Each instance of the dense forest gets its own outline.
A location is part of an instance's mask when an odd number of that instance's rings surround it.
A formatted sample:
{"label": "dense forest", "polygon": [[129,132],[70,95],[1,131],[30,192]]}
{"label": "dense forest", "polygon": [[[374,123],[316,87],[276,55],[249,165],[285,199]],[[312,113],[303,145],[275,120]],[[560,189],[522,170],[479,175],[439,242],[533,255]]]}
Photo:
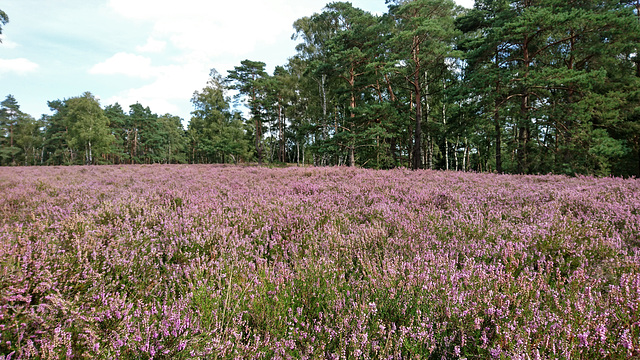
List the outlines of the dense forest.
{"label": "dense forest", "polygon": [[[477,0],[473,9],[458,8],[452,0],[389,0],[388,13],[377,16],[344,2],[329,3],[323,12],[299,19],[293,24],[297,53],[270,75],[264,62],[244,60],[224,77],[213,68],[206,86],[192,94],[193,111],[185,130],[181,118],[169,114],[159,115],[137,102],[126,113],[120,104],[102,106],[90,92],[72,98],[47,102],[53,114],[37,119],[20,111],[19,102],[10,94],[0,104],[0,165],[117,164],[154,163],[301,163],[320,166],[341,165],[381,168],[401,167],[509,173],[544,173],[640,176],[640,0]],[[246,114],[232,110],[230,93],[249,108]],[[0,11],[0,24],[7,24],[8,15]]]}

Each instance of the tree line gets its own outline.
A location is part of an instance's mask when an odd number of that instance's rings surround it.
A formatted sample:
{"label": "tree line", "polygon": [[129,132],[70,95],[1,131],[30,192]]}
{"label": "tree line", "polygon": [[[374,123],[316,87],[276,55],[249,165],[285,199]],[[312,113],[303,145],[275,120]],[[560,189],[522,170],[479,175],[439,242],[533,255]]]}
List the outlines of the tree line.
{"label": "tree line", "polygon": [[[21,112],[15,98],[10,95],[0,104],[0,165],[166,163],[232,163],[245,162],[359,166],[383,169],[397,167],[514,173],[544,173],[640,176],[640,58],[638,54],[640,27],[640,3],[636,0],[477,0],[473,9],[463,9],[450,0],[390,0],[387,14],[375,15],[344,2],[329,3],[322,12],[295,21],[293,38],[299,42],[295,55],[269,75],[264,62],[245,60],[222,76],[213,68],[206,86],[192,95],[193,112],[185,130],[177,116],[156,114],[137,102],[126,113],[118,103],[103,108],[90,92],[74,98],[48,102],[53,113],[38,120]],[[232,110],[230,92],[247,105],[248,116]]]}

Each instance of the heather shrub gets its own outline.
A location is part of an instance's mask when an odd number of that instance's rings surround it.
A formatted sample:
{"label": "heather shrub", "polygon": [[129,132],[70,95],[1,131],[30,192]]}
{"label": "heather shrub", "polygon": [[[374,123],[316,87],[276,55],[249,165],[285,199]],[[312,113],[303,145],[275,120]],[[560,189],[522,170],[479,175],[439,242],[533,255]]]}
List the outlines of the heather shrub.
{"label": "heather shrub", "polygon": [[594,358],[625,359],[640,356],[640,180],[630,179],[550,176],[523,176],[402,170],[380,171],[345,168],[248,168],[200,165],[0,168],[0,347],[0,359],[110,358],[131,359],[251,358],[404,359],[545,359]]}

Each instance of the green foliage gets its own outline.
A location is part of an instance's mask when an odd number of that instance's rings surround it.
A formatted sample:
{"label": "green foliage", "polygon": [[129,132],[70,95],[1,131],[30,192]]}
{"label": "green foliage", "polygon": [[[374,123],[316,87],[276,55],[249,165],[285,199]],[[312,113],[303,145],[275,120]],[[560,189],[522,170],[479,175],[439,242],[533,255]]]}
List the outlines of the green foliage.
{"label": "green foliage", "polygon": [[187,159],[185,151],[187,146],[185,133],[182,126],[181,118],[170,114],[166,114],[158,118],[159,127],[158,134],[161,140],[158,145],[158,154],[161,163],[185,163]]}
{"label": "green foliage", "polygon": [[[9,22],[9,18],[5,11],[0,10],[0,36],[2,33],[2,26],[7,24]],[[0,38],[0,43],[2,42]]]}
{"label": "green foliage", "polygon": [[160,125],[158,121],[158,115],[152,112],[149,107],[145,107],[139,103],[130,106],[128,127],[131,135],[131,155],[135,162],[140,163],[151,163],[160,162],[161,158],[159,149],[163,140],[160,135]]}
{"label": "green foliage", "polygon": [[636,30],[622,31],[622,29],[638,29],[638,22],[630,7],[612,2],[585,1],[578,5],[549,0],[533,3],[525,1],[511,2],[499,0],[477,1],[475,8],[457,20],[458,27],[466,32],[459,45],[466,51],[469,66],[465,75],[469,90],[483,116],[478,121],[494,127],[492,149],[497,163],[501,163],[504,152],[516,155],[509,161],[505,161],[505,170],[511,172],[542,172],[610,174],[611,166],[632,153],[627,138],[604,140],[603,136],[610,137],[624,120],[633,92],[622,91],[638,81],[633,71],[634,65],[629,54],[637,49]]}
{"label": "green foliage", "polygon": [[223,79],[216,70],[212,69],[210,73],[210,78],[206,87],[199,92],[195,92],[191,100],[195,109],[192,113],[192,117],[188,127],[187,134],[190,148],[189,155],[190,161],[194,163],[231,162],[236,163],[242,160],[248,160],[251,154],[249,140],[245,134],[243,121],[239,113],[230,113],[229,99],[225,97],[225,90],[222,83]]}
{"label": "green foliage", "polygon": [[[298,19],[293,25],[297,53],[283,66],[276,66],[273,74],[267,74],[265,62],[244,60],[224,77],[212,69],[207,85],[192,95],[193,112],[186,132],[181,120],[169,114],[160,116],[138,102],[126,112],[119,104],[109,105],[100,113],[90,94],[49,104],[54,114],[37,121],[20,112],[14,97],[6,97],[0,116],[0,165],[36,164],[131,163],[235,163],[253,161],[281,164],[345,165],[378,168],[406,167],[448,170],[640,176],[640,151],[640,24],[635,4],[629,1],[477,0],[473,9],[463,9],[450,0],[390,0],[388,13],[377,16],[345,2],[331,2],[320,12]],[[232,110],[225,91],[230,90],[249,108],[249,119]],[[9,19],[0,11],[0,24]]]}
{"label": "green foliage", "polygon": [[42,123],[29,115],[21,111],[17,101],[12,95],[8,95],[4,101],[0,104],[0,165],[36,165],[42,162],[42,157],[41,150],[43,144]]}
{"label": "green foliage", "polygon": [[113,142],[113,135],[110,134],[108,126],[109,122],[96,98],[91,93],[87,92],[80,97],[77,97],[66,100],[67,112],[67,117],[66,121],[69,126],[68,131],[68,145],[80,152],[84,151],[84,164],[93,164],[98,161],[99,156],[107,152],[110,144]]}
{"label": "green foliage", "polygon": [[114,140],[110,146],[109,157],[111,162],[116,164],[125,163],[131,160],[129,149],[127,145],[127,137],[128,133],[127,124],[127,116],[119,103],[114,103],[116,104],[105,106],[104,113],[109,120],[110,131],[114,136]]}
{"label": "green foliage", "polygon": [[16,164],[16,155],[18,154],[19,150],[15,143],[15,129],[21,116],[23,115],[16,100],[12,95],[8,95],[5,100],[0,103],[0,132],[1,136],[0,159],[1,164]]}
{"label": "green foliage", "polygon": [[266,64],[258,61],[244,60],[240,65],[229,71],[225,81],[231,89],[238,91],[239,95],[245,96],[254,122],[254,140],[257,159],[260,165],[263,160],[263,111],[262,100],[266,94],[263,79],[269,75],[265,72]]}
{"label": "green foliage", "polygon": [[186,163],[186,138],[181,118],[168,114],[162,116],[152,113],[150,109],[138,103],[131,105],[127,114],[118,103],[101,108],[97,100],[88,92],[81,96],[64,100],[49,101],[49,105],[54,115],[43,117],[38,126],[44,129],[44,135],[38,144],[42,155],[39,162],[49,164],[112,164],[135,163]]}

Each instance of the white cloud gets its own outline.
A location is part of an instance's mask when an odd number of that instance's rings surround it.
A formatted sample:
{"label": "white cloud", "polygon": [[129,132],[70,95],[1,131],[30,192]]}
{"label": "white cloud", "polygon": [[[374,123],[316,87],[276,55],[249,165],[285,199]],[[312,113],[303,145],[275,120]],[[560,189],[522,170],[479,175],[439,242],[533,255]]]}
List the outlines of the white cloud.
{"label": "white cloud", "polygon": [[326,0],[299,1],[281,0],[259,1],[240,0],[220,2],[195,0],[182,0],[177,7],[174,0],[110,0],[109,4],[115,11],[128,18],[152,22],[154,26],[154,38],[166,40],[179,49],[186,51],[200,51],[209,56],[230,55],[240,56],[248,54],[261,44],[274,44],[276,41],[289,38],[292,32],[292,23],[299,17],[306,16],[318,11],[326,4]]}
{"label": "white cloud", "polygon": [[474,4],[474,0],[455,0],[456,3],[461,6],[468,8],[473,8]]}
{"label": "white cloud", "polygon": [[18,44],[10,40],[7,40],[4,35],[0,35],[0,47],[6,49],[14,49],[19,46],[18,45]]}
{"label": "white cloud", "polygon": [[153,80],[144,86],[125,90],[105,100],[105,104],[111,104],[118,102],[124,107],[134,104],[138,102],[144,106],[149,106],[153,112],[160,114],[170,113],[188,119],[189,100],[193,92],[202,88],[206,85],[208,69],[202,65],[192,63],[188,63],[183,65],[175,65],[152,67],[149,71],[154,73]]}
{"label": "white cloud", "polygon": [[136,49],[138,52],[157,53],[163,52],[165,48],[167,43],[164,41],[157,40],[153,37],[149,37],[146,44],[141,46],[137,46]]}
{"label": "white cloud", "polygon": [[[180,50],[202,52],[209,56],[231,55],[242,56],[249,54],[260,45],[269,45],[288,40],[293,32],[292,24],[296,20],[322,10],[329,0],[306,0],[302,1],[280,0],[244,0],[222,1],[182,0],[177,4],[175,0],[108,0],[109,6],[123,17],[153,23],[153,41],[167,41]],[[363,5],[372,0],[355,1],[354,6],[367,7],[386,8],[383,0],[377,0],[377,5]],[[455,0],[459,4],[466,7],[472,7],[475,0]],[[141,49],[151,46],[150,40]]]}
{"label": "white cloud", "polygon": [[92,74],[109,75],[123,75],[142,78],[150,78],[157,75],[155,69],[151,67],[151,59],[143,56],[121,52],[114,55],[110,58],[93,66],[88,72]]}
{"label": "white cloud", "polygon": [[[193,92],[201,89],[205,85],[210,68],[215,68],[223,74],[247,58],[254,60],[281,59],[279,64],[269,63],[269,67],[285,64],[287,57],[295,55],[294,44],[289,40],[293,32],[293,22],[298,19],[321,11],[330,0],[305,0],[301,1],[281,0],[243,0],[221,1],[182,0],[178,3],[174,0],[108,0],[108,7],[125,18],[150,25],[153,30],[149,33],[145,44],[141,44],[130,51],[151,56],[155,53],[163,53],[162,63],[171,62],[170,66],[153,66],[157,58],[124,53],[120,53],[91,69],[93,74],[122,74],[150,80],[149,84],[139,88],[125,90],[106,100],[107,103],[119,102],[123,107],[138,102],[158,113],[170,112],[188,118],[189,100]],[[386,9],[383,0],[375,0],[379,5],[368,5],[373,0],[354,0],[354,6],[364,8],[375,7],[378,11]],[[460,5],[471,7],[473,0],[456,0]],[[258,49],[270,49],[268,54],[256,53]]]}
{"label": "white cloud", "polygon": [[[205,86],[210,68],[215,68],[222,73],[238,65],[244,59],[264,60],[264,55],[254,53],[260,47],[272,47],[272,53],[282,53],[284,42],[283,64],[287,56],[294,56],[294,48],[289,39],[293,31],[292,25],[295,20],[322,10],[327,0],[308,0],[295,2],[288,0],[259,1],[255,0],[238,0],[222,2],[215,1],[183,0],[177,6],[175,0],[109,0],[108,5],[123,17],[152,25],[152,32],[148,34],[146,44],[141,44],[134,49],[138,53],[144,53],[151,58],[127,53],[120,53],[91,69],[92,74],[122,74],[151,80],[149,84],[139,88],[125,90],[104,101],[108,103],[118,102],[124,106],[138,102],[158,113],[170,112],[188,119],[191,106],[189,100],[192,94]],[[161,62],[173,64],[166,66],[153,66],[157,58],[150,55],[164,50],[170,46],[171,53],[167,49]]]}
{"label": "white cloud", "polygon": [[19,58],[15,59],[0,59],[0,74],[7,73],[15,73],[23,75],[29,73],[36,71],[39,67],[39,65],[27,59],[23,58]]}

